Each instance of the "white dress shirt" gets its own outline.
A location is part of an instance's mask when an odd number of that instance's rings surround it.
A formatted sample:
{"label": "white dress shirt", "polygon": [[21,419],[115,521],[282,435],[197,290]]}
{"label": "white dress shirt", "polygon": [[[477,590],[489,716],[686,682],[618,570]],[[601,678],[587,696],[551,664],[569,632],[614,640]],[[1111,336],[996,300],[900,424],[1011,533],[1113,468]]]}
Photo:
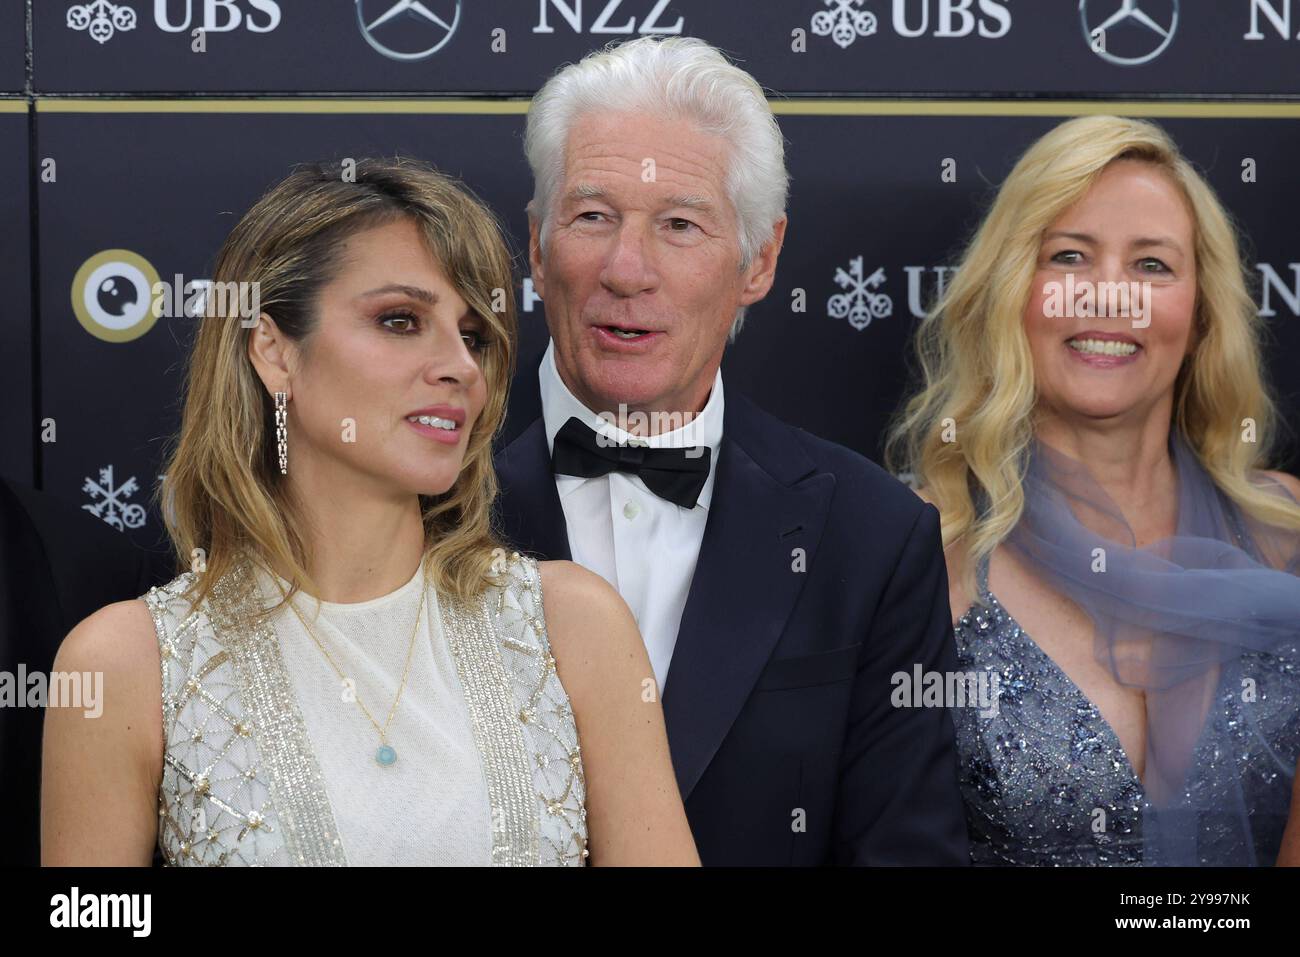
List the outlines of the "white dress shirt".
{"label": "white dress shirt", "polygon": [[[710,472],[694,509],[687,509],[654,495],[637,475],[618,471],[592,478],[556,474],[554,478],[565,517],[572,560],[604,577],[626,600],[638,624],[658,686],[662,694],[699,553],[712,494],[723,427],[723,388],[720,368],[703,411],[685,427],[649,436],[634,436],[589,409],[575,397],[558,375],[551,341],[539,368],[540,392],[548,451],[553,454],[555,435],[571,416],[615,442],[658,448],[705,446],[711,448]],[[606,415],[618,416],[617,408]]]}

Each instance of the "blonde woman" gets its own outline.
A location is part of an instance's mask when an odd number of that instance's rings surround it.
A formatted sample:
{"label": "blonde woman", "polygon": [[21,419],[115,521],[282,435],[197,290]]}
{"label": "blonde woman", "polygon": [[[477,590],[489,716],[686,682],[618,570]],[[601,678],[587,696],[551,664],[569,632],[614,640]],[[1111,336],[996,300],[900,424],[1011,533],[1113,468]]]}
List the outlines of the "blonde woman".
{"label": "blonde woman", "polygon": [[1221,204],[1163,131],[1149,122],[1100,116],[1066,121],[1033,144],[1011,172],[966,251],[955,279],[917,332],[921,384],[898,416],[887,451],[891,467],[915,473],[923,497],[940,508],[961,668],[997,679],[997,708],[957,710],[962,785],[975,862],[1016,864],[1273,864],[1278,856],[1300,744],[1300,481],[1267,469],[1276,416],[1260,368],[1261,323],[1248,293],[1239,245]]}
{"label": "blonde woman", "polygon": [[[536,562],[503,552],[488,527],[495,487],[490,442],[501,421],[513,360],[515,321],[510,256],[493,216],[458,184],[419,162],[366,160],[346,179],[327,165],[302,167],[264,196],[234,229],[217,258],[213,298],[194,343],[180,434],[165,470],[164,514],[184,574],[140,599],[107,606],[78,625],[62,644],[55,669],[104,672],[105,702],[98,721],[64,708],[47,713],[43,778],[43,863],[148,865],[154,846],[174,865],[693,864],[698,861],[673,776],[660,706],[641,694],[650,664],[623,600],[596,576],[568,562]],[[251,287],[259,290],[261,314],[240,320]]]}

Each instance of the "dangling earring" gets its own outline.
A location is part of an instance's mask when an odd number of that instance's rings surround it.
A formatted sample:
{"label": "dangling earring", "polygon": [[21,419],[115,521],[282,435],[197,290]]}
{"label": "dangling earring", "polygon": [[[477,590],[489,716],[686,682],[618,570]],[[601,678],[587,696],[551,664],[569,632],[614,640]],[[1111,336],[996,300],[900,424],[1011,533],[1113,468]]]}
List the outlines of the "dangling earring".
{"label": "dangling earring", "polygon": [[281,391],[274,393],[275,403],[275,418],[279,466],[281,475],[287,475],[287,393]]}

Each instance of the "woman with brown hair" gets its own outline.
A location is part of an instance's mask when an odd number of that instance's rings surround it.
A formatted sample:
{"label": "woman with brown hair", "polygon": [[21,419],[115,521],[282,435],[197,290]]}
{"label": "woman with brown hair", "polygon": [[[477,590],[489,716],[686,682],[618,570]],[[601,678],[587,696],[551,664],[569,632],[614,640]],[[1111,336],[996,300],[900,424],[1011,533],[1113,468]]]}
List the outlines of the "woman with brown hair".
{"label": "woman with brown hair", "polygon": [[52,708],[47,715],[43,780],[43,861],[48,864],[148,864],[156,843],[169,864],[698,864],[671,766],[660,705],[642,690],[652,672],[626,604],[603,580],[573,564],[507,556],[489,527],[495,484],[491,453],[512,372],[516,321],[510,256],[493,216],[460,184],[417,162],[364,160],[351,176],[323,164],[300,168],[264,196],[231,232],[216,262],[213,291],[253,289],[261,313],[241,319],[238,295],[211,297],[191,354],[181,430],[167,464],[162,509],[183,573],[141,599],[106,606],[77,626],[62,644],[54,669],[105,673],[103,718]]}

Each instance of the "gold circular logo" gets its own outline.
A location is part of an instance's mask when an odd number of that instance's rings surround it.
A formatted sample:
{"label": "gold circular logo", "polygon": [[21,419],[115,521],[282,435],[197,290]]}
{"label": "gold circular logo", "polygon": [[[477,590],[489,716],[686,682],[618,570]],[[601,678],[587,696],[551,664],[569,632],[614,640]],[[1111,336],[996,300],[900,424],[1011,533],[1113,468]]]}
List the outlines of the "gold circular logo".
{"label": "gold circular logo", "polygon": [[96,254],[85,261],[75,275],[71,293],[73,310],[80,324],[93,336],[107,342],[122,343],[139,338],[151,329],[157,318],[152,307],[155,286],[160,280],[155,268],[140,255],[126,249],[109,249]]}

